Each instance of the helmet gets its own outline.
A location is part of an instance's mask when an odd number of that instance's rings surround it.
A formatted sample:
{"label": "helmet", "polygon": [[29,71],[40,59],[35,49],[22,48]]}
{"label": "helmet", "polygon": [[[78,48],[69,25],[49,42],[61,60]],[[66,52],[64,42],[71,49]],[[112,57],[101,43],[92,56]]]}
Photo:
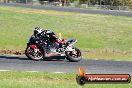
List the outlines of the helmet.
{"label": "helmet", "polygon": [[42,32],[42,29],[39,27],[35,27],[34,32],[34,34],[38,34]]}

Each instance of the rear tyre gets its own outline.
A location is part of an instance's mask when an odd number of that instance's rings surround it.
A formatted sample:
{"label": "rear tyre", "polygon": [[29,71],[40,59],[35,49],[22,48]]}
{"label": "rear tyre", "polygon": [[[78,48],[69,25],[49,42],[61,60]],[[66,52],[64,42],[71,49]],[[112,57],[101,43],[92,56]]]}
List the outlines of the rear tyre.
{"label": "rear tyre", "polygon": [[36,52],[35,53],[34,49],[33,49],[29,47],[27,47],[25,51],[25,54],[29,59],[39,61],[37,60],[41,60],[43,58],[43,54],[42,53],[38,48]]}
{"label": "rear tyre", "polygon": [[75,48],[74,47],[75,51],[73,52],[74,51],[70,51],[66,52],[66,59],[70,61],[71,62],[77,62],[81,60],[82,59],[81,52],[79,49]]}

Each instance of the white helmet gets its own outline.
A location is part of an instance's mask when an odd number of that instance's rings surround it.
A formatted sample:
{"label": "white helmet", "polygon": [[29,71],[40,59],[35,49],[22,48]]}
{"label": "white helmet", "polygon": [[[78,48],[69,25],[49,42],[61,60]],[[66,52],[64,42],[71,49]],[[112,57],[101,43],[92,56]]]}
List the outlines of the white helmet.
{"label": "white helmet", "polygon": [[35,27],[34,32],[34,34],[38,34],[42,32],[42,29],[39,27]]}

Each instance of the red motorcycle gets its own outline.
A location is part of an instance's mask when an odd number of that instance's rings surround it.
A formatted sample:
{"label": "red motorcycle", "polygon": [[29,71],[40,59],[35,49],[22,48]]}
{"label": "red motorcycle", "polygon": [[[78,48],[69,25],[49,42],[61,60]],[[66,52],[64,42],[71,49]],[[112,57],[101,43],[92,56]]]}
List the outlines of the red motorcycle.
{"label": "red motorcycle", "polygon": [[[61,44],[58,46],[62,46],[57,48],[56,47],[56,43],[51,43],[47,45],[46,44],[44,48],[45,52],[44,54],[43,54],[41,49],[38,47],[37,46],[33,41],[32,38],[30,38],[27,44],[27,47],[25,51],[25,55],[30,59],[35,60],[39,60],[47,58],[45,57],[57,56],[61,56],[65,57],[65,59],[69,60],[71,62],[77,62],[81,60],[82,58],[81,51],[77,48],[74,47],[74,45],[77,41],[78,40],[74,39],[64,40],[64,39],[58,43]],[[58,42],[59,38],[58,39],[57,37],[56,42]]]}

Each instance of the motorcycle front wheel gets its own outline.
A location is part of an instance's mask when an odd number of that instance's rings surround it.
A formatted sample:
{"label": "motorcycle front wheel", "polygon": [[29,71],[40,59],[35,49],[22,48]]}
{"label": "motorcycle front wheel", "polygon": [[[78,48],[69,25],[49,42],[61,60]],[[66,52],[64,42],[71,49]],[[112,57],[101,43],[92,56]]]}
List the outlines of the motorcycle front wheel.
{"label": "motorcycle front wheel", "polygon": [[35,60],[37,61],[42,59],[43,57],[43,56],[42,52],[38,49],[36,51],[30,47],[27,47],[25,51],[25,55],[30,59]]}
{"label": "motorcycle front wheel", "polygon": [[81,60],[82,58],[81,51],[79,49],[75,48],[72,49],[75,51],[67,51],[66,54],[66,59],[70,61],[71,62],[77,62]]}

